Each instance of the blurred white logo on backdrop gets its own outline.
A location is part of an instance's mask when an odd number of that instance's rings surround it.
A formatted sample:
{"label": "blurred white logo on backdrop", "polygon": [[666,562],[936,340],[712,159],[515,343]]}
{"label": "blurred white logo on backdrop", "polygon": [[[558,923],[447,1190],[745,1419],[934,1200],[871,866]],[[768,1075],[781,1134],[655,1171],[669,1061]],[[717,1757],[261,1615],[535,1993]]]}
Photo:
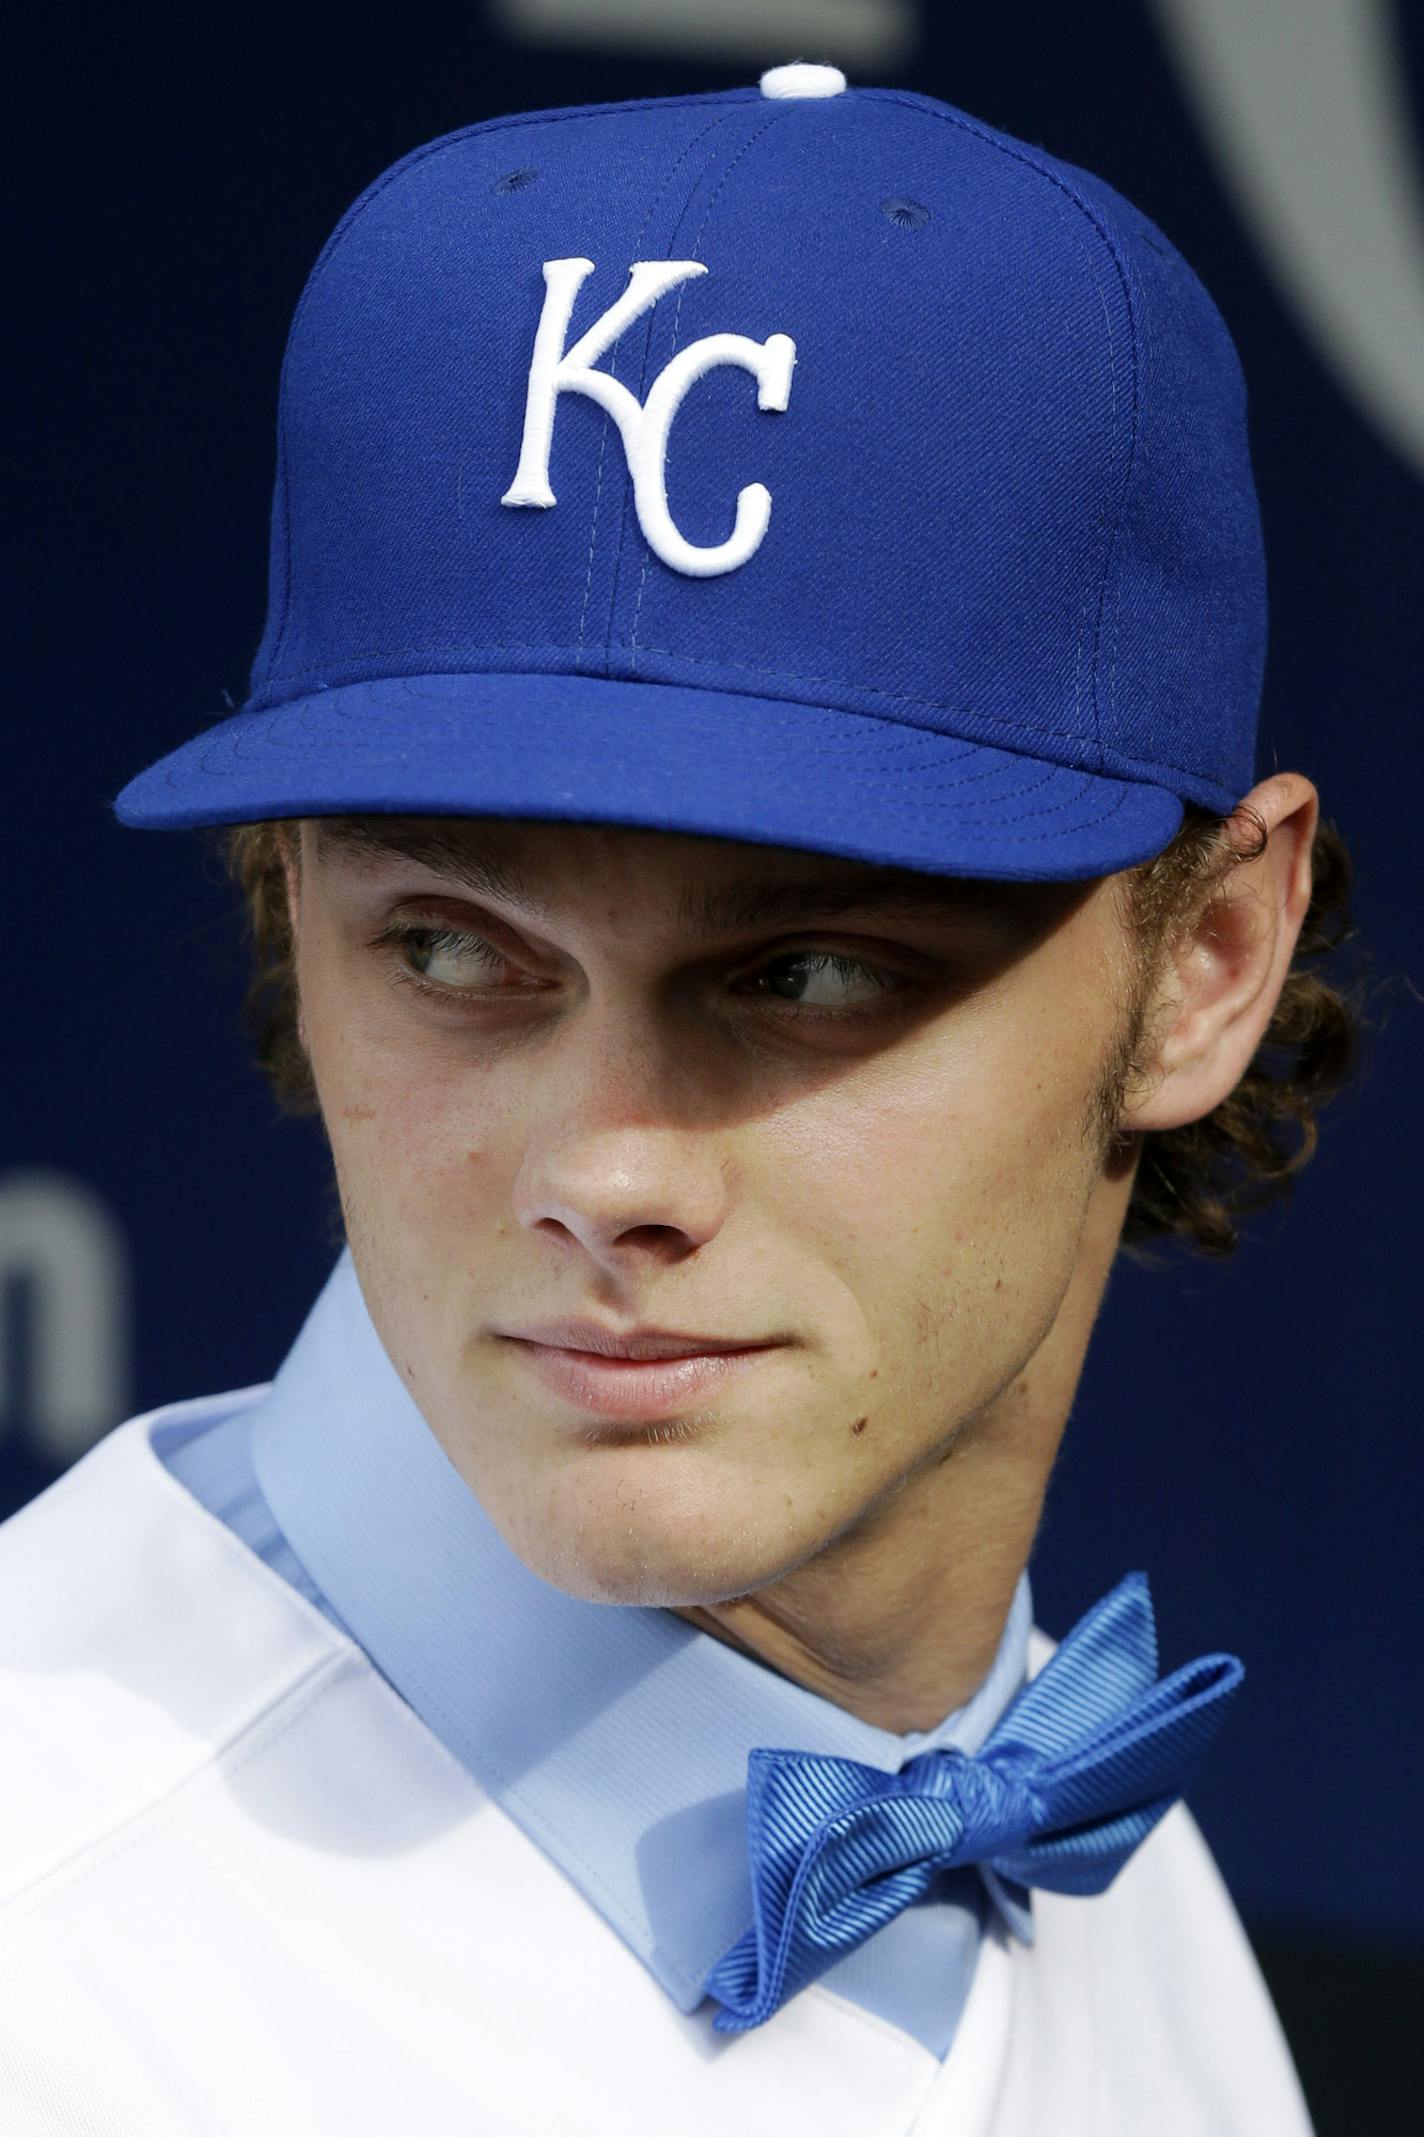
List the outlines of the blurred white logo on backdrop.
{"label": "blurred white logo on backdrop", "polygon": [[1151,0],[1152,10],[1228,192],[1283,299],[1342,387],[1395,451],[1424,474],[1424,183],[1394,0]]}
{"label": "blurred white logo on backdrop", "polygon": [[19,1295],[20,1357],[11,1342],[18,1316],[0,1312],[0,1437],[20,1433],[36,1456],[63,1471],[127,1414],[129,1375],[129,1265],[123,1234],[105,1202],[80,1180],[56,1170],[34,1169],[0,1174],[0,1286]]}

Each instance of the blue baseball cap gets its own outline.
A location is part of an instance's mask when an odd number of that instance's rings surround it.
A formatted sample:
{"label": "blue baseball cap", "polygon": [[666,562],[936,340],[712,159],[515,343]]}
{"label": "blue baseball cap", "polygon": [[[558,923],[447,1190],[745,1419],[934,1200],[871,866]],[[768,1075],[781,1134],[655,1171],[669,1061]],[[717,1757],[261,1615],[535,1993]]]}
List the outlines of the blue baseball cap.
{"label": "blue baseball cap", "polygon": [[300,296],[283,363],[267,621],[243,706],[132,779],[113,805],[125,825],[171,828],[362,812],[579,820],[756,841],[930,872],[1023,879],[1087,879],[1143,861],[1171,840],[1188,800],[1225,816],[1251,787],[1266,626],[1264,565],[1240,365],[1228,331],[1198,277],[1156,226],[1102,180],[926,95],[848,85],[836,68],[798,64],[771,70],[756,88],[538,112],[473,124],[411,151],[371,184],[336,225]]}

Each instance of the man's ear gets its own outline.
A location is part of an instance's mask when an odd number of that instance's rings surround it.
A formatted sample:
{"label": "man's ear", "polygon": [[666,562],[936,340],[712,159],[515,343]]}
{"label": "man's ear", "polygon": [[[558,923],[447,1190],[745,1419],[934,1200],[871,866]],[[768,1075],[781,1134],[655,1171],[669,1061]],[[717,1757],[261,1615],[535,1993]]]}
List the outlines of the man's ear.
{"label": "man's ear", "polygon": [[1297,773],[1278,773],[1260,784],[1239,804],[1226,833],[1236,850],[1250,852],[1255,828],[1245,813],[1249,808],[1268,834],[1262,851],[1229,866],[1219,887],[1165,962],[1144,1028],[1154,1035],[1141,1097],[1126,1105],[1117,1125],[1121,1133],[1174,1129],[1207,1116],[1241,1081],[1267,1029],[1288,972],[1311,896],[1311,851],[1320,811],[1315,785]]}
{"label": "man's ear", "polygon": [[295,999],[298,1039],[303,1052],[310,1056],[300,990],[296,977],[296,950],[299,937],[301,910],[301,885],[302,865],[301,850],[302,830],[299,822],[281,836],[280,846],[292,947],[292,982]]}

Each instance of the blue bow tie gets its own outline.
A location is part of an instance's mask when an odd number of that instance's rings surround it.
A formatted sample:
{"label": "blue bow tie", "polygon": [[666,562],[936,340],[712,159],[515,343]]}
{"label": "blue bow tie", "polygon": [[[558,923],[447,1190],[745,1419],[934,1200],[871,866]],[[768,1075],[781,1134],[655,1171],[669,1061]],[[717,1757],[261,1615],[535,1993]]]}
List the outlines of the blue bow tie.
{"label": "blue bow tie", "polygon": [[749,2029],[924,1894],[941,1870],[969,1864],[1021,1884],[1072,1894],[1100,1893],[1181,1794],[1208,1747],[1245,1672],[1237,1657],[1205,1655],[1158,1683],[1156,1635],[1147,1578],[1129,1574],[1080,1621],[1015,1700],[974,1757],[955,1749],[931,1749],[892,1774],[846,1757],[760,1748],[749,1752],[746,1807],[755,1923],[710,1970],[704,1990],[723,2004],[712,2023],[722,2033]]}

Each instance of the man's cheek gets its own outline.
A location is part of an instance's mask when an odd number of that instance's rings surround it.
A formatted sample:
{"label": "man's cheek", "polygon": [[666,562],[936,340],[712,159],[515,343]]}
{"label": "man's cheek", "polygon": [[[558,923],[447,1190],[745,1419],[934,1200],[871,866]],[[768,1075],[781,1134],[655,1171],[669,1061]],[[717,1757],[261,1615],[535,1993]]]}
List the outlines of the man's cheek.
{"label": "man's cheek", "polygon": [[450,1134],[449,1117],[453,1109],[449,1075],[389,1028],[389,1018],[364,1018],[317,1000],[311,1007],[312,1064],[324,1121],[336,1155],[350,1166],[400,1179],[416,1166],[429,1166]]}

